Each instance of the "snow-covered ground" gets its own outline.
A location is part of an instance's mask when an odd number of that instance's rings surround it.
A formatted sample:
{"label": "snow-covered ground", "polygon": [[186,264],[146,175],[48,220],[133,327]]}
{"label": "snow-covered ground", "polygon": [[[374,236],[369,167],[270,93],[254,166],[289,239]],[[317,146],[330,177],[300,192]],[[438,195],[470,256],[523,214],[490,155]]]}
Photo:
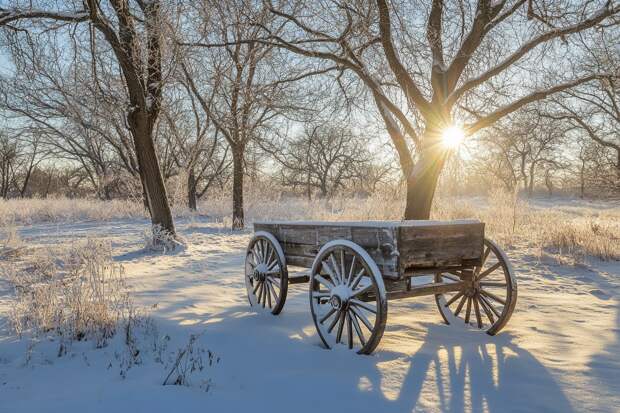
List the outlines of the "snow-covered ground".
{"label": "snow-covered ground", "polygon": [[[524,246],[508,251],[518,276],[519,300],[509,325],[495,338],[462,327],[444,325],[431,297],[389,302],[388,328],[378,349],[372,356],[359,356],[344,349],[324,350],[311,320],[306,285],[291,286],[283,313],[278,316],[258,314],[248,306],[243,279],[243,256],[251,231],[233,233],[205,219],[179,220],[178,231],[190,242],[188,250],[168,255],[142,252],[145,220],[125,220],[63,224],[39,224],[17,227],[26,245],[53,245],[91,236],[111,240],[116,260],[124,265],[137,304],[150,310],[161,337],[170,336],[167,351],[171,354],[186,343],[190,334],[198,334],[198,345],[213,352],[220,361],[202,371],[194,386],[161,386],[169,370],[146,355],[142,363],[128,370],[124,378],[119,373],[118,344],[96,350],[90,342],[77,342],[66,356],[57,357],[58,343],[43,341],[29,350],[27,340],[17,340],[8,329],[7,314],[12,302],[10,285],[0,279],[0,412],[148,412],[194,411],[315,412],[319,411],[394,412],[422,411],[557,412],[586,411],[617,412],[620,406],[620,262],[591,260],[576,266],[563,265]],[[209,379],[208,392],[200,381]]]}

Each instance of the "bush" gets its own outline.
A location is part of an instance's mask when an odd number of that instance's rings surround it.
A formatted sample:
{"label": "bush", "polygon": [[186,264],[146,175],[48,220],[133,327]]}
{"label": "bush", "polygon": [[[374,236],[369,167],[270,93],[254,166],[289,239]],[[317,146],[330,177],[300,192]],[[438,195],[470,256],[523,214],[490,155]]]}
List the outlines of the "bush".
{"label": "bush", "polygon": [[27,331],[36,339],[50,334],[61,338],[63,347],[75,340],[94,340],[97,346],[103,346],[115,333],[120,320],[126,319],[132,312],[132,305],[122,266],[113,262],[110,245],[99,241],[89,240],[83,245],[73,247],[66,250],[59,249],[40,251],[27,258],[17,266],[5,264],[2,270],[5,276],[16,288],[16,301],[11,311],[10,322],[13,329],[20,336]]}

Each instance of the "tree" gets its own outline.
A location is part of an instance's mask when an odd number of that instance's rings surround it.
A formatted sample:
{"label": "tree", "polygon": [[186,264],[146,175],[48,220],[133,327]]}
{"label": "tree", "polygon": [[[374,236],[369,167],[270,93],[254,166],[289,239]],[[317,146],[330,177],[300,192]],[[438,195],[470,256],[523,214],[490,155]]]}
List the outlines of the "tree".
{"label": "tree", "polygon": [[[187,202],[190,210],[197,211],[197,202],[209,189],[216,182],[221,182],[230,166],[228,154],[229,148],[221,143],[217,129],[212,128],[208,118],[199,107],[195,97],[187,84],[182,80],[180,94],[176,100],[168,104],[163,111],[167,128],[162,135],[169,141],[170,153],[176,167],[185,174],[187,181]],[[189,108],[187,104],[189,100]]]}
{"label": "tree", "polygon": [[353,186],[356,180],[363,180],[372,176],[365,176],[372,164],[372,157],[363,138],[343,127],[328,124],[323,126],[306,127],[303,133],[285,143],[280,144],[276,149],[270,151],[281,165],[279,176],[283,185],[303,189],[309,200],[316,189],[322,198],[334,196],[339,190],[344,190]]}
{"label": "tree", "polygon": [[523,189],[530,198],[533,194],[540,171],[544,171],[544,182],[548,189],[552,185],[552,175],[553,171],[566,168],[561,148],[566,144],[568,133],[574,129],[571,125],[564,121],[560,120],[549,119],[541,109],[539,104],[526,110],[522,110],[500,121],[480,137],[479,142],[487,148],[486,153],[474,162],[479,164],[478,168],[485,173],[489,173],[504,183],[505,189],[511,193],[520,181]]}
{"label": "tree", "polygon": [[[336,1],[321,3],[292,0],[280,2],[277,7],[269,1],[271,13],[278,17],[280,33],[264,27],[259,42],[276,45],[308,58],[337,65],[341,73],[349,72],[367,87],[398,154],[400,165],[407,182],[406,219],[428,219],[437,182],[449,153],[441,144],[442,130],[459,122],[467,134],[471,135],[527,105],[582,84],[598,79],[605,74],[562,69],[545,77],[539,76],[541,64],[559,58],[561,53],[553,53],[559,40],[568,41],[570,35],[597,27],[603,30],[609,20],[619,14],[620,6],[610,0],[602,4],[553,1],[543,3],[523,0],[479,0],[474,4],[461,2],[455,5],[438,0],[402,4],[385,0],[350,2]],[[508,38],[517,47],[507,49]],[[545,56],[537,55],[544,46]],[[420,10],[428,10],[427,14],[420,16]],[[515,90],[521,95],[515,98]]]}
{"label": "tree", "polygon": [[239,0],[223,2],[204,0],[196,4],[190,30],[185,30],[188,38],[177,40],[183,47],[202,50],[201,54],[187,49],[181,65],[186,81],[208,118],[230,147],[233,167],[233,229],[244,228],[243,189],[247,163],[247,152],[268,130],[270,123],[283,116],[293,116],[294,112],[305,111],[305,103],[293,97],[292,89],[295,83],[314,75],[325,73],[334,67],[329,67],[318,70],[300,66],[286,53],[273,45],[257,39],[262,29],[269,27],[277,33],[277,27],[273,27],[274,18],[262,4],[246,0]]}
{"label": "tree", "polygon": [[163,86],[162,67],[162,33],[164,26],[162,21],[161,4],[159,0],[112,0],[106,1],[92,0],[81,2],[81,8],[66,10],[51,10],[39,9],[32,6],[24,7],[0,8],[0,25],[6,28],[18,30],[17,24],[23,21],[41,20],[62,23],[79,23],[88,22],[101,36],[112,50],[124,79],[128,97],[126,112],[127,122],[132,135],[141,178],[148,202],[152,224],[159,226],[172,234],[176,233],[163,179],[155,149],[153,136],[154,128],[160,113]]}

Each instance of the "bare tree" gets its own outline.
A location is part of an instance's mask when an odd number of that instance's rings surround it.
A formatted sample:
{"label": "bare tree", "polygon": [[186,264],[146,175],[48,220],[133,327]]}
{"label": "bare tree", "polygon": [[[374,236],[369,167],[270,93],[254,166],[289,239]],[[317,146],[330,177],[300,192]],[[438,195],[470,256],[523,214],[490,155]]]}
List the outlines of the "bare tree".
{"label": "bare tree", "polygon": [[[302,56],[336,65],[342,71],[350,72],[368,88],[398,154],[401,168],[407,181],[406,219],[428,219],[437,182],[448,154],[441,144],[442,131],[448,126],[460,123],[467,134],[472,134],[493,124],[507,115],[529,104],[601,77],[602,73],[561,70],[574,76],[556,73],[545,78],[538,75],[542,62],[556,57],[551,52],[559,40],[567,41],[570,35],[597,27],[603,30],[617,18],[620,6],[610,0],[599,2],[564,2],[560,0],[541,3],[523,0],[478,0],[475,4],[463,2],[448,4],[443,1],[400,3],[383,0],[354,2],[332,1],[321,3],[292,0],[270,5],[270,10],[285,28],[277,33],[265,26],[259,41],[280,46]],[[506,47],[509,38],[516,47]],[[420,10],[429,10],[424,16],[420,16]],[[543,48],[546,56],[539,55]]]}
{"label": "bare tree", "polygon": [[533,107],[528,110],[522,110],[500,122],[481,137],[480,142],[485,144],[490,150],[477,161],[483,166],[478,169],[489,172],[504,183],[506,189],[512,191],[517,183],[521,183],[528,196],[532,197],[540,171],[544,172],[544,182],[547,187],[552,186],[552,172],[567,167],[563,159],[565,155],[561,149],[567,143],[567,134],[574,129],[571,125],[564,121],[550,119],[537,107]]}
{"label": "bare tree", "polygon": [[[163,83],[162,68],[162,31],[164,27],[162,21],[161,4],[159,0],[111,0],[107,1],[87,0],[73,5],[67,10],[35,8],[32,3],[22,8],[20,2],[14,1],[14,6],[0,9],[0,26],[15,30],[34,29],[33,25],[26,27],[17,27],[21,22],[32,21],[53,22],[52,28],[57,28],[66,23],[87,23],[98,32],[113,52],[124,79],[128,97],[127,114],[127,122],[132,135],[141,178],[147,197],[153,225],[157,225],[174,234],[175,230],[164,183],[156,153],[153,136],[154,128],[159,116],[161,104]],[[92,39],[98,39],[91,31]]]}
{"label": "bare tree", "polygon": [[194,9],[197,21],[189,40],[179,39],[179,43],[184,46],[203,49],[203,53],[188,53],[182,67],[187,83],[210,120],[229,145],[233,162],[233,228],[244,228],[243,188],[247,162],[247,151],[267,130],[270,123],[284,114],[291,117],[295,111],[304,111],[304,105],[301,101],[293,103],[291,89],[294,83],[314,75],[324,73],[334,69],[330,67],[315,70],[301,67],[290,59],[290,55],[270,44],[256,40],[263,27],[270,27],[277,32],[273,25],[274,18],[263,5],[247,0],[240,0],[224,2],[203,0]]}
{"label": "bare tree", "polygon": [[201,109],[187,83],[182,83],[181,94],[176,101],[169,103],[164,109],[164,117],[167,128],[165,135],[170,144],[170,153],[176,167],[185,173],[187,180],[187,202],[190,210],[197,210],[197,202],[211,187],[214,183],[223,180],[230,164],[228,153],[229,148],[222,143],[217,129],[213,128],[208,118]]}
{"label": "bare tree", "polygon": [[296,189],[301,188],[310,200],[315,189],[321,197],[330,197],[340,191],[352,188],[357,180],[380,178],[366,175],[372,165],[372,155],[367,148],[368,142],[348,129],[328,124],[324,126],[307,127],[303,133],[287,142],[279,144],[278,148],[270,151],[280,164],[279,177],[282,184]]}

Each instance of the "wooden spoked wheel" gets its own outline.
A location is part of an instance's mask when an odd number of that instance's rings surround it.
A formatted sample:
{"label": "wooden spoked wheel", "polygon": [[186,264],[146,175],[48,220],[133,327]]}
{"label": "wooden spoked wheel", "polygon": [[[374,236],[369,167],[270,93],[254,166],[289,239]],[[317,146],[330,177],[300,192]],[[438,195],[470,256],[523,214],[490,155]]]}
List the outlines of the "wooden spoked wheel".
{"label": "wooden spoked wheel", "polygon": [[274,236],[266,232],[257,232],[248,245],[245,262],[245,282],[249,301],[251,306],[261,310],[268,311],[275,315],[280,313],[285,303],[288,286],[288,275],[284,253]]}
{"label": "wooden spoked wheel", "polygon": [[435,295],[437,305],[442,316],[447,324],[465,323],[489,334],[494,335],[504,327],[510,318],[515,307],[517,299],[517,282],[512,268],[505,253],[491,240],[485,239],[482,261],[482,265],[468,272],[464,271],[443,272],[435,274],[435,282],[454,282],[465,281],[465,287],[458,292],[439,294]]}
{"label": "wooden spoked wheel", "polygon": [[310,298],[311,312],[317,331],[325,346],[330,349],[337,344],[345,345],[361,354],[370,354],[378,345],[384,332],[387,316],[387,300],[385,288],[381,274],[375,262],[362,247],[348,240],[334,240],[324,245],[315,259],[310,274]]}

